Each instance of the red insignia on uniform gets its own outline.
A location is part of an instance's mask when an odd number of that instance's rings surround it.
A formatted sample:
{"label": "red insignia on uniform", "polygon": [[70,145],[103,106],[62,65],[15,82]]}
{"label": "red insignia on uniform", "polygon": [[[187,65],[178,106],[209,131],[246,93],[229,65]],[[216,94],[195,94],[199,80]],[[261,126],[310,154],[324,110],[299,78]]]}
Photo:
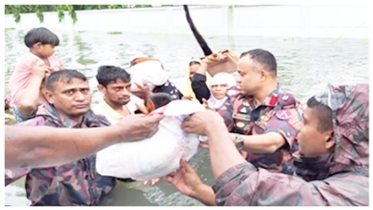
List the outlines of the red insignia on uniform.
{"label": "red insignia on uniform", "polygon": [[286,120],[290,119],[291,116],[291,114],[292,116],[291,111],[287,110],[280,110],[276,112],[277,119],[278,118],[282,120]]}
{"label": "red insignia on uniform", "polygon": [[269,104],[273,106],[277,103],[278,99],[278,95],[276,94],[274,94],[271,98]]}

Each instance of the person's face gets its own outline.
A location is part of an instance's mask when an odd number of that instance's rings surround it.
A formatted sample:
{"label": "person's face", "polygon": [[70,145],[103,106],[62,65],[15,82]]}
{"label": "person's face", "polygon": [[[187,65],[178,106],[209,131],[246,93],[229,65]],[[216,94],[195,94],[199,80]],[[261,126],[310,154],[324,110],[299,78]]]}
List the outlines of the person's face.
{"label": "person's face", "polygon": [[334,138],[331,137],[333,133],[332,131],[321,132],[317,129],[319,122],[314,114],[312,109],[307,107],[303,114],[303,121],[304,125],[301,129],[299,133],[297,138],[299,143],[299,152],[303,155],[307,157],[313,157],[324,154],[328,153],[335,144]]}
{"label": "person's face", "polygon": [[196,72],[200,66],[200,64],[196,63],[194,63],[190,65],[189,68],[189,76],[191,79]]}
{"label": "person's face", "polygon": [[238,72],[239,76],[237,78],[237,82],[238,84],[241,88],[241,93],[248,95],[252,95],[256,93],[257,90],[261,88],[262,84],[267,76],[268,76],[268,73],[261,69],[260,70],[260,65],[256,64],[249,56],[245,56],[241,58],[240,58],[237,64]]}
{"label": "person's face", "polygon": [[228,88],[228,85],[226,84],[220,84],[218,85],[212,85],[211,88],[211,92],[213,96],[217,99],[222,99],[226,96]]}
{"label": "person's face", "polygon": [[55,51],[54,46],[53,46],[50,44],[42,44],[39,42],[34,45],[34,48],[39,55],[45,58],[47,58],[53,55]]}
{"label": "person's face", "polygon": [[98,85],[98,89],[105,95],[105,99],[109,101],[111,103],[119,106],[120,105],[125,105],[130,101],[131,89],[130,91],[131,86],[131,82],[125,82],[121,79],[117,79],[117,80],[108,84],[106,88],[102,85]]}
{"label": "person's face", "polygon": [[48,90],[44,93],[47,100],[50,104],[53,104],[57,111],[61,113],[70,118],[75,118],[83,115],[89,111],[91,103],[92,94],[91,94],[88,82],[77,78],[73,78],[69,83],[63,82],[63,80],[59,81],[54,84],[54,90]]}

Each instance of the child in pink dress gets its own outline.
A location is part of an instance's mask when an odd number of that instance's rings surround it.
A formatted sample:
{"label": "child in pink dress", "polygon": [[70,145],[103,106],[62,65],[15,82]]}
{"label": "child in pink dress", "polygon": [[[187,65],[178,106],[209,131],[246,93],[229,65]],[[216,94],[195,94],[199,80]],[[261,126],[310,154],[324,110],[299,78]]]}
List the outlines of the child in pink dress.
{"label": "child in pink dress", "polygon": [[35,28],[29,31],[24,38],[24,44],[31,50],[20,57],[12,74],[9,79],[9,87],[11,95],[10,101],[10,105],[15,116],[18,122],[21,122],[34,117],[36,113],[38,106],[45,102],[44,98],[41,93],[41,89],[44,78],[48,76],[52,72],[61,70],[63,67],[61,62],[54,54],[54,47],[59,45],[59,39],[56,34],[43,27]]}

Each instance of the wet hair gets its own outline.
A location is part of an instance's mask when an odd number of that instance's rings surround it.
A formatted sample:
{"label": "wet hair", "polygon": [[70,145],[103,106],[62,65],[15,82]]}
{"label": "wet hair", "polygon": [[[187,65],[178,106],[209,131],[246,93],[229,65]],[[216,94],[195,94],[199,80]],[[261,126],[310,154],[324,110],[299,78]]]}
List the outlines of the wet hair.
{"label": "wet hair", "polygon": [[256,49],[248,51],[242,53],[240,56],[240,58],[245,57],[243,56],[248,56],[255,62],[260,64],[263,68],[263,69],[272,74],[275,76],[277,75],[277,63],[275,58],[273,54],[268,51],[261,49]]}
{"label": "wet hair", "polygon": [[312,97],[307,101],[307,105],[311,110],[312,108],[313,113],[318,120],[318,125],[317,129],[319,132],[323,132],[333,130],[332,111],[329,107],[321,103],[314,98],[316,97]]}
{"label": "wet hair", "polygon": [[80,72],[76,70],[65,69],[65,70],[56,71],[51,73],[50,76],[45,79],[44,84],[47,90],[52,91],[53,91],[56,83],[59,82],[67,83],[71,83],[73,79],[79,79],[83,81],[87,81],[87,79],[85,75]]}
{"label": "wet hair", "polygon": [[42,27],[38,27],[40,28],[34,28],[27,32],[27,33],[24,38],[24,42],[25,44],[28,48],[32,48],[35,43],[41,42],[41,44],[49,44],[53,46],[58,46],[59,44],[59,40],[58,36],[46,28]]}
{"label": "wet hair", "polygon": [[108,65],[103,65],[98,68],[96,78],[99,84],[104,86],[105,87],[112,82],[116,82],[119,79],[127,83],[131,81],[131,75],[124,69],[120,67]]}
{"label": "wet hair", "polygon": [[168,104],[169,103],[173,100],[171,95],[167,93],[163,93],[159,92],[161,93],[155,93],[151,95],[144,100],[145,105],[147,105],[149,100],[153,102],[154,106],[154,109],[157,109],[163,106]]}

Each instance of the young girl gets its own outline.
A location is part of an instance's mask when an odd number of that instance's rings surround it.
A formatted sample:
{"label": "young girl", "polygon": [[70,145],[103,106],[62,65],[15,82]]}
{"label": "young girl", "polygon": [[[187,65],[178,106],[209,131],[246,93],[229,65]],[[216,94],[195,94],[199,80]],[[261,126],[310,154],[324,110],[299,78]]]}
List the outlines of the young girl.
{"label": "young girl", "polygon": [[232,90],[228,90],[236,85],[236,81],[232,74],[223,72],[220,73],[217,73],[212,79],[209,85],[211,93],[210,97],[207,101],[209,107],[214,109],[216,110],[222,107],[222,106],[228,98],[228,96],[234,95],[237,92],[233,90],[231,91]]}
{"label": "young girl", "polygon": [[45,28],[41,27],[39,28],[35,28],[31,30],[25,35],[24,40],[25,45],[29,48],[30,51],[20,57],[12,74],[9,79],[9,87],[11,95],[10,105],[15,116],[18,122],[21,122],[33,118],[37,110],[37,108],[40,104],[44,103],[44,99],[40,91],[44,78],[48,76],[51,72],[61,70],[63,67],[61,62],[54,54],[54,47],[59,45],[59,38],[52,32]]}

